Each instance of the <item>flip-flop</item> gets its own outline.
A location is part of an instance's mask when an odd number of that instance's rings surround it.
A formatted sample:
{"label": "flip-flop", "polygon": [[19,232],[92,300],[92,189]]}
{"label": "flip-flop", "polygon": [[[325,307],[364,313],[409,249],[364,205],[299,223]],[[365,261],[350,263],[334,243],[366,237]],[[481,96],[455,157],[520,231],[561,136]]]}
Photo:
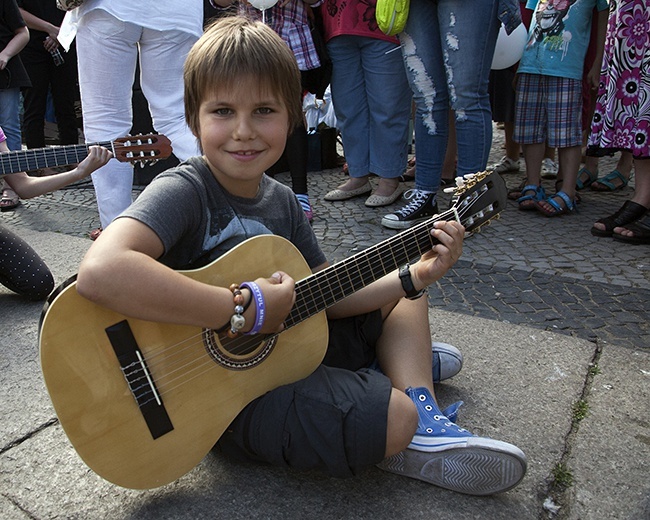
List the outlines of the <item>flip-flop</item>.
{"label": "flip-flop", "polygon": [[[629,179],[624,176],[621,172],[615,169],[607,175],[601,178],[596,179],[591,185],[591,189],[595,191],[607,192],[610,191],[616,191],[625,187],[628,183]],[[620,185],[615,184],[614,181],[618,179],[618,180],[622,181]]]}

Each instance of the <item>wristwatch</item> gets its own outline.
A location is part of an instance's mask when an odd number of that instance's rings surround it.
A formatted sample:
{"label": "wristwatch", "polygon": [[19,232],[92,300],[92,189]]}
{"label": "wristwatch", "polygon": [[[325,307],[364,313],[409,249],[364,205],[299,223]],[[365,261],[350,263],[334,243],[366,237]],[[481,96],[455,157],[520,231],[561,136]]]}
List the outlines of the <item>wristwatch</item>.
{"label": "wristwatch", "polygon": [[416,290],[413,284],[410,271],[410,266],[408,263],[399,268],[399,277],[404,291],[407,299],[414,300],[419,298],[424,295],[426,291],[426,287],[419,291]]}

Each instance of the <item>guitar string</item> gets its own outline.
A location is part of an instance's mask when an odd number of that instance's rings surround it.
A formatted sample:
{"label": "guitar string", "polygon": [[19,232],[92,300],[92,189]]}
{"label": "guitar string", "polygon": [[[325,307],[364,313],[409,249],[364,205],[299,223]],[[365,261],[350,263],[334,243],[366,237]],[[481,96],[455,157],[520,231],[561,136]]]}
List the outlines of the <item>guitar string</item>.
{"label": "guitar string", "polygon": [[[166,376],[173,376],[178,372],[182,370],[181,377],[172,377],[171,381],[164,382],[164,376],[155,381],[159,386],[159,391],[162,395],[197,377],[217,366],[214,360],[202,346],[200,351],[201,355],[193,358],[187,357],[171,363],[169,357],[169,350],[176,347],[160,347],[151,351],[160,351],[152,356],[147,356],[147,364],[150,369],[155,369],[156,364],[150,365],[149,360],[161,355],[166,355],[165,363],[172,366],[177,365],[173,370],[167,372]],[[173,354],[178,355],[196,346],[203,343],[203,331],[178,343],[177,346],[184,344],[186,345],[179,350]],[[262,340],[258,337],[241,337],[239,342],[244,344],[240,346],[240,351],[243,352],[250,349],[254,346],[270,339],[272,336],[265,336]],[[431,222],[428,221],[429,226],[422,227],[415,233],[422,233],[423,230],[428,236],[431,228]],[[346,271],[347,277],[350,283],[345,285],[353,288],[355,284],[348,271]],[[362,273],[358,273],[354,279],[358,282],[364,283]],[[459,209],[459,214],[464,214],[470,210],[472,206]],[[207,366],[207,368],[195,374],[189,378],[185,377],[195,371]],[[376,263],[375,261],[375,265],[381,264],[382,268],[382,272],[386,272],[380,257]],[[331,267],[337,268],[334,271],[343,269],[340,262]],[[320,281],[317,281],[317,286],[322,293],[323,284]],[[200,362],[200,364],[190,369],[187,367]],[[182,381],[172,387],[168,386],[180,380]],[[190,352],[190,355],[194,355],[195,349]],[[480,192],[477,197],[483,197]],[[234,349],[233,354],[237,355]],[[340,279],[337,273],[337,279]],[[144,374],[140,377],[145,377]]]}

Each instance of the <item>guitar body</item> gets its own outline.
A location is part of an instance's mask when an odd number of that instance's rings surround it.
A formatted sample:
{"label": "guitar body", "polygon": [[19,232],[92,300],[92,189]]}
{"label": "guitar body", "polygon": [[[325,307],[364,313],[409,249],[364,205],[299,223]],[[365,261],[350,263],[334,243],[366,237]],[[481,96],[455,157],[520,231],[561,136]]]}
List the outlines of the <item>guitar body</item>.
{"label": "guitar body", "polygon": [[[209,451],[231,422],[248,403],[271,389],[307,377],[320,364],[327,348],[327,319],[323,311],[276,336],[242,336],[246,349],[224,347],[217,333],[198,328],[134,320],[92,303],[78,295],[74,281],[58,293],[44,311],[40,333],[40,352],[42,369],[47,388],[62,426],[74,447],[86,464],[103,478],[124,487],[140,489],[157,487],[175,480],[196,466]],[[227,287],[231,283],[266,277],[280,268],[298,281],[312,273],[297,248],[281,237],[265,235],[249,239],[207,267],[181,273],[205,283]],[[130,384],[124,374],[131,368],[121,365],[106,329],[126,321],[148,368],[139,383]],[[134,395],[150,379],[155,385],[157,394],[168,417],[172,428],[157,436],[148,424]]]}

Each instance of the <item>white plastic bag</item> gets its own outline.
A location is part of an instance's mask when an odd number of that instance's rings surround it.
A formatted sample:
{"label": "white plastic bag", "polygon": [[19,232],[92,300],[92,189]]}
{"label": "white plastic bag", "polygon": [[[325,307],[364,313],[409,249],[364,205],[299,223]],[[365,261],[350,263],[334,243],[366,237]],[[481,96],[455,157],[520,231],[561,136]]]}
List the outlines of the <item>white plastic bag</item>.
{"label": "white plastic bag", "polygon": [[315,95],[310,93],[305,96],[303,102],[303,111],[305,114],[307,128],[309,131],[317,129],[321,124],[331,128],[337,128],[337,121],[336,117],[331,99],[330,87],[328,86],[322,99],[317,99]]}

